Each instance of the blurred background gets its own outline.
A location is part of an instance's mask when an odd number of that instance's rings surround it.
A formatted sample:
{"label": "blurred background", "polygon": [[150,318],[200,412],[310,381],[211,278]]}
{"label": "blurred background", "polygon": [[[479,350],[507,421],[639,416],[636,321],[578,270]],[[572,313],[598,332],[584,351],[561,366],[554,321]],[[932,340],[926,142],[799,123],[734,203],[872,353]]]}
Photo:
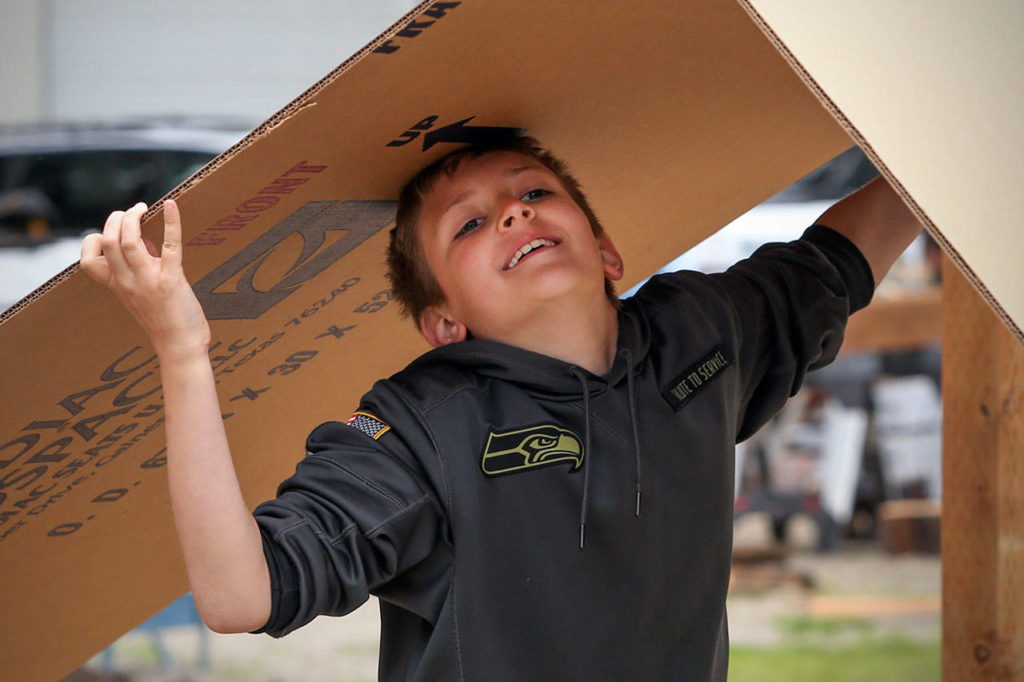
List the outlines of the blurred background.
{"label": "blurred background", "polygon": [[158,199],[330,71],[415,6],[413,0],[374,0],[370,2],[311,0],[256,5],[237,1],[0,0],[0,238],[0,311],[11,306],[77,259],[81,232],[99,228],[111,210]]}
{"label": "blurred background", "polygon": [[[808,377],[807,384],[772,424],[740,446],[737,457],[735,553],[729,608],[732,646],[731,680],[939,680],[941,446],[938,251],[924,236],[904,254],[868,310],[853,319],[845,351],[833,365]],[[77,260],[82,233],[100,228],[109,210],[158,199],[393,23],[417,4],[409,0],[299,0],[259,5],[232,1],[0,0],[0,312],[14,305]],[[344,619],[323,618],[282,640],[247,635],[221,636],[204,629],[188,595],[112,645],[67,679],[170,680],[375,680],[379,620],[373,601]],[[875,170],[859,150],[852,149],[723,229],[664,268],[720,271],[767,241],[794,238],[831,203],[871,178]]]}

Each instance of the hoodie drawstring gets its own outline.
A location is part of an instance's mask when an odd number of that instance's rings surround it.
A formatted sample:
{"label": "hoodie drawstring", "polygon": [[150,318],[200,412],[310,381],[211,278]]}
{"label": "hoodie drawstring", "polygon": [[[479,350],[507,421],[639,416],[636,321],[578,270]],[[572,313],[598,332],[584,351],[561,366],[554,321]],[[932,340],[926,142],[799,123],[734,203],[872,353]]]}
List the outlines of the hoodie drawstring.
{"label": "hoodie drawstring", "polygon": [[591,438],[589,392],[585,375],[577,368],[573,366],[572,371],[580,382],[584,405],[585,421],[584,455],[583,459],[584,475],[583,490],[581,504],[579,531],[579,548],[584,549],[584,536],[588,510],[588,502],[590,478]]}
{"label": "hoodie drawstring", "polygon": [[[583,462],[584,476],[579,525],[579,547],[583,550],[585,543],[585,527],[588,515],[589,503],[591,444],[591,420],[589,390],[585,376],[579,368],[573,367],[571,372],[580,381],[585,419],[584,452]],[[628,349],[623,349],[621,353],[626,361],[627,372],[627,387],[633,445],[636,500],[635,514],[639,518],[641,507],[641,458],[639,424],[635,393],[635,388],[631,355]]]}
{"label": "hoodie drawstring", "polygon": [[628,349],[624,348],[621,352],[626,362],[627,370],[627,384],[630,413],[630,419],[633,441],[635,476],[636,503],[635,514],[639,518],[641,506],[641,467],[639,425],[635,395],[634,378],[632,368],[632,358]]}

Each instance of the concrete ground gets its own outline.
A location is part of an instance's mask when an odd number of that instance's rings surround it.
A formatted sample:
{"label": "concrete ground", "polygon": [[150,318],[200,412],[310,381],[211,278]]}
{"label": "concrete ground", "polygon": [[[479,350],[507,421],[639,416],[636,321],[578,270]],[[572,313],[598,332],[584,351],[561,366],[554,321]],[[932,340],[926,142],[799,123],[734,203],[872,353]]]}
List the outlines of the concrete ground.
{"label": "concrete ground", "polygon": [[[940,634],[940,557],[921,555],[895,557],[882,552],[873,544],[850,544],[835,552],[790,554],[765,570],[776,571],[770,585],[750,591],[735,577],[729,599],[729,621],[732,646],[774,646],[807,629],[805,623],[816,623],[817,642],[840,645],[843,639],[868,631],[881,636],[896,635],[919,641],[937,641]],[[220,635],[206,631],[210,665],[200,666],[201,637],[196,627],[168,628],[163,640],[174,661],[174,666],[161,669],[149,636],[131,632],[113,646],[113,665],[106,679],[146,682],[206,682],[230,680],[253,682],[368,682],[375,679],[379,622],[375,603],[371,602],[345,618],[322,618],[283,639],[275,640],[266,636]],[[80,672],[78,679],[102,679],[103,661],[98,655]]]}

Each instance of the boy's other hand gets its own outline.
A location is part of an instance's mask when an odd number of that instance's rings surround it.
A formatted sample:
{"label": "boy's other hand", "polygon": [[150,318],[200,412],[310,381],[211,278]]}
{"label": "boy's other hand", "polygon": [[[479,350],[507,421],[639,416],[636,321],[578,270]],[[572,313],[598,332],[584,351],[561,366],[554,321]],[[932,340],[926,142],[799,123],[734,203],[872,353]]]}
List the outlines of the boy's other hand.
{"label": "boy's other hand", "polygon": [[168,355],[206,352],[210,341],[209,327],[199,302],[184,275],[182,267],[182,233],[179,207],[172,199],[163,203],[164,239],[160,251],[141,235],[141,218],[148,208],[141,202],[126,211],[114,211],[107,219],[102,234],[90,234],[83,240],[81,266],[91,278],[112,290],[149,336],[158,354],[166,360]]}

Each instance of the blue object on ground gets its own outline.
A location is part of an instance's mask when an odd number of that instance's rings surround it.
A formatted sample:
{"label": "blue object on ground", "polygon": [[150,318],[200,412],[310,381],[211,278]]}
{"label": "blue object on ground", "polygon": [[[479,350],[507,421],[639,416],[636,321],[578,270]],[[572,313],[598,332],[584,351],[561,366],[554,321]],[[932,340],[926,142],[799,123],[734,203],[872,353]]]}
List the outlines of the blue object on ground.
{"label": "blue object on ground", "polygon": [[[191,593],[187,593],[135,628],[134,632],[148,633],[159,660],[161,667],[165,669],[173,667],[174,661],[163,642],[162,632],[165,627],[195,626],[199,637],[198,666],[204,670],[209,669],[209,632],[198,613]],[[105,672],[109,673],[113,669],[114,644],[103,651],[102,666]]]}

